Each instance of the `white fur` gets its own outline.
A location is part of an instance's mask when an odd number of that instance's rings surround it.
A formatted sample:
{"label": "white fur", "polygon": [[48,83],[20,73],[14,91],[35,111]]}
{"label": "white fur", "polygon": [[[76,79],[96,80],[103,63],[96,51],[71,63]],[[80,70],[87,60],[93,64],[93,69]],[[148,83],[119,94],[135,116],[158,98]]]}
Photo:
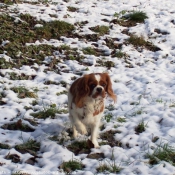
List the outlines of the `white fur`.
{"label": "white fur", "polygon": [[99,74],[96,74],[95,77],[95,79],[99,82],[101,78]]}
{"label": "white fur", "polygon": [[[102,86],[98,85],[93,89],[91,97],[95,94],[96,94],[97,90],[98,87],[99,89],[99,87],[103,89],[104,91],[104,88]],[[100,98],[101,99],[100,95],[99,97],[96,98],[99,99]]]}
{"label": "white fur", "polygon": [[96,148],[99,147],[97,139],[100,122],[103,112],[103,111],[97,115],[93,116],[93,114],[96,110],[101,108],[103,104],[104,100],[103,98],[99,98],[95,99],[91,97],[86,97],[85,102],[86,105],[82,108],[78,108],[73,102],[72,104],[72,95],[69,91],[68,96],[69,115],[72,125],[73,129],[73,137],[77,137],[78,132],[81,134],[85,134],[87,133],[87,129],[90,129],[91,131],[91,137],[90,139]]}
{"label": "white fur", "polygon": [[96,74],[98,75],[95,75],[95,79],[97,80],[98,84],[93,90],[92,95],[90,96],[92,96],[97,92],[97,88],[99,88],[99,87],[103,89],[103,90],[105,89],[101,86],[99,84],[101,78],[100,75]]}

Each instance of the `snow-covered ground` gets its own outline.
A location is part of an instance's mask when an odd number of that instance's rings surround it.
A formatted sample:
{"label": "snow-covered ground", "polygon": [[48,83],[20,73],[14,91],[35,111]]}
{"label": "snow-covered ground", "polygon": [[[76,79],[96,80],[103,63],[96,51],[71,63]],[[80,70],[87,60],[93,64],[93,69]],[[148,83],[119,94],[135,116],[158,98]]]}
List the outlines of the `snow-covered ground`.
{"label": "snow-covered ground", "polygon": [[[56,46],[68,45],[72,48],[77,48],[83,54],[81,50],[86,47],[95,47],[95,43],[98,49],[107,53],[106,56],[85,55],[85,62],[91,65],[81,64],[77,61],[73,60],[66,60],[62,59],[57,65],[60,71],[60,75],[55,71],[49,71],[45,72],[45,65],[35,65],[36,69],[29,66],[23,66],[19,69],[0,69],[1,75],[0,84],[0,92],[4,95],[1,100],[5,103],[0,106],[0,126],[21,120],[26,124],[33,128],[34,132],[25,132],[17,130],[11,130],[0,128],[0,143],[4,143],[9,145],[10,149],[0,149],[0,174],[10,174],[15,171],[23,171],[29,174],[64,174],[59,167],[64,161],[68,161],[73,159],[80,160],[85,166],[83,170],[79,170],[72,173],[86,175],[97,174],[96,168],[104,162],[114,162],[123,169],[118,174],[127,175],[132,175],[136,174],[147,175],[171,175],[175,174],[175,167],[166,161],[161,161],[157,164],[151,165],[146,155],[148,153],[153,153],[157,146],[163,143],[168,143],[170,146],[175,147],[175,0],[169,0],[164,1],[158,0],[150,1],[152,0],[90,0],[86,1],[78,0],[54,0],[46,2],[48,4],[34,4],[24,3],[14,4],[8,7],[9,14],[13,16],[15,11],[33,16],[40,20],[48,21],[53,20],[63,20],[72,24],[84,21],[89,21],[80,28],[77,24],[75,32],[82,34],[93,34],[93,31],[88,28],[98,26],[105,25],[110,27],[110,32],[100,38],[97,42],[89,41],[85,39],[63,37],[59,40],[50,40],[36,41],[34,44],[38,45],[43,43]],[[99,160],[87,158],[87,153],[76,155],[65,147],[72,142],[71,138],[65,136],[70,125],[68,117],[68,113],[57,114],[55,118],[37,119],[38,124],[35,126],[23,119],[33,119],[32,113],[43,109],[53,104],[60,109],[67,109],[67,97],[66,93],[56,94],[67,90],[60,82],[64,82],[68,85],[73,82],[73,77],[78,77],[82,74],[108,71],[113,83],[113,87],[114,91],[117,95],[117,103],[113,104],[109,99],[106,103],[105,115],[109,114],[113,117],[107,121],[103,118],[102,123],[104,126],[100,133],[104,133],[111,130],[116,131],[121,131],[114,134],[114,140],[119,141],[121,146],[102,145],[99,149],[92,148],[90,153],[104,153],[104,158]],[[106,43],[106,38],[113,38],[116,44],[122,44],[130,37],[121,31],[127,28],[128,32],[145,38],[161,49],[155,52],[142,48],[137,48],[130,44],[123,44],[121,50],[128,55],[126,63],[124,59],[111,56],[111,50]],[[142,11],[146,13],[148,17],[145,22],[129,28],[109,22],[115,19],[114,14],[124,11]],[[33,156],[28,153],[23,154],[17,151],[14,147],[28,141],[30,138],[41,143],[34,166],[25,162]],[[35,98],[18,98],[17,94],[12,91],[11,87],[23,86],[29,89],[37,89],[37,105],[31,105]],[[10,80],[6,73],[14,71],[18,74],[35,75],[35,78],[30,80]],[[113,62],[114,66],[107,70],[107,68],[98,64],[99,59]],[[67,141],[63,144],[59,144],[48,137],[56,136],[61,137],[67,137]],[[15,154],[20,157],[20,161],[16,164],[10,159],[4,158],[9,154]],[[141,133],[136,133],[135,129],[142,121],[146,126],[145,130]],[[68,7],[74,7],[78,9],[74,12],[68,10]],[[47,81],[57,82],[59,84],[43,84]],[[8,61],[10,58],[1,54],[0,59],[5,57]],[[125,118],[125,122],[119,122],[119,118]],[[84,135],[78,139],[88,139]],[[45,62],[49,61],[49,58],[45,58]],[[1,46],[6,43],[2,42]],[[108,110],[111,106],[112,110]]]}

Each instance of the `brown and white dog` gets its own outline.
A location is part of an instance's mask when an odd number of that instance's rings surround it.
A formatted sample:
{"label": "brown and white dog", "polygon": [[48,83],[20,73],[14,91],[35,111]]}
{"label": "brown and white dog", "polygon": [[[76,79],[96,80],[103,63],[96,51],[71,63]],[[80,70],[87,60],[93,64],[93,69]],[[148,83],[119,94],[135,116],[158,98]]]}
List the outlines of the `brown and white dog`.
{"label": "brown and white dog", "polygon": [[95,148],[99,147],[97,140],[99,127],[101,118],[103,114],[104,108],[104,102],[107,95],[114,100],[115,103],[116,99],[116,96],[113,91],[112,86],[112,84],[109,75],[106,73],[92,73],[90,74],[84,75],[84,76],[74,81],[70,88],[68,95],[69,117],[72,124],[73,130],[73,138],[77,137],[78,132],[81,134],[86,134],[88,127],[91,131],[91,137],[90,139],[94,145]]}

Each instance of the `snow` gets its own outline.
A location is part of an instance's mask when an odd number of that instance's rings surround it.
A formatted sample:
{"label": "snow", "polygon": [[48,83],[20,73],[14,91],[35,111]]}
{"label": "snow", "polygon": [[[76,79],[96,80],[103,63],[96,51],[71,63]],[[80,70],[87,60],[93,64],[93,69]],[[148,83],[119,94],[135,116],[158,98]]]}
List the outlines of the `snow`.
{"label": "snow", "polygon": [[[119,13],[122,10],[133,10],[144,11],[148,16],[144,24],[139,24],[134,27],[130,27],[129,32],[144,37],[162,50],[154,52],[144,49],[141,53],[131,45],[123,45],[122,52],[126,52],[130,56],[129,61],[133,66],[133,68],[128,68],[122,59],[114,58],[110,56],[111,50],[106,45],[104,36],[97,43],[100,49],[105,50],[106,54],[105,59],[114,62],[115,66],[108,70],[104,67],[100,66],[95,66],[99,57],[92,55],[87,55],[84,61],[93,65],[91,66],[84,66],[73,60],[62,61],[58,63],[60,70],[66,70],[69,72],[58,74],[52,71],[44,73],[45,65],[37,66],[39,70],[37,71],[29,66],[23,66],[20,70],[14,69],[12,70],[4,69],[0,71],[6,77],[1,77],[0,84],[0,92],[5,92],[6,96],[2,100],[7,103],[0,107],[0,126],[12,122],[25,118],[33,118],[30,114],[51,104],[55,104],[62,109],[67,106],[67,94],[62,94],[58,96],[56,94],[68,89],[60,84],[56,85],[45,85],[44,81],[53,81],[58,83],[63,81],[70,85],[73,82],[72,77],[79,77],[78,73],[85,74],[87,73],[108,71],[113,83],[113,87],[114,91],[117,95],[117,104],[112,104],[115,110],[111,111],[105,110],[106,113],[110,112],[114,115],[110,122],[103,121],[105,128],[103,132],[114,129],[116,125],[120,133],[115,134],[114,139],[118,140],[122,143],[122,147],[104,145],[97,149],[90,150],[96,153],[100,152],[104,153],[106,161],[109,162],[112,155],[117,165],[122,166],[121,175],[132,175],[136,174],[147,175],[166,175],[175,174],[175,167],[169,163],[163,161],[159,164],[151,166],[145,155],[152,147],[154,148],[162,142],[168,142],[170,145],[175,146],[175,107],[172,106],[175,102],[175,22],[175,4],[174,0],[168,0],[164,1],[158,0],[134,0],[130,1],[126,0],[103,0],[99,1],[91,0],[86,1],[78,0],[54,0],[45,5],[41,3],[37,5],[25,3],[14,4],[8,7],[12,11],[16,9],[19,13],[29,14],[36,17],[39,20],[50,21],[58,19],[74,24],[76,22],[89,21],[82,29],[76,28],[79,34],[85,34],[94,33],[88,28],[98,25],[105,25],[110,26],[109,22],[104,22],[102,19],[109,21],[113,20],[115,12]],[[64,146],[48,139],[51,136],[60,134],[70,127],[70,123],[68,118],[68,114],[57,114],[56,119],[50,119],[40,120],[39,125],[34,127],[35,132],[25,132],[0,129],[0,142],[8,144],[13,147],[16,145],[33,138],[41,143],[41,147],[38,153],[37,163],[33,165],[26,164],[25,161],[32,156],[28,153],[24,155],[12,148],[10,150],[0,149],[0,163],[4,163],[0,168],[0,174],[11,174],[12,172],[23,171],[34,174],[37,172],[44,175],[59,174],[64,174],[58,167],[65,161],[74,159],[81,160],[85,166],[84,170],[73,172],[73,174],[93,175],[97,173],[96,168],[100,165],[100,160],[86,158],[86,155],[75,155]],[[37,45],[42,44],[46,44],[53,45],[57,47],[63,44],[69,45],[72,48],[77,48],[81,49],[87,47],[92,46],[92,42],[90,42],[76,38],[71,38],[61,37],[61,40],[52,39],[48,41],[28,43]],[[38,104],[33,109],[26,111],[25,106],[29,106],[34,99],[27,98],[23,99],[19,99],[15,93],[10,88],[21,85],[30,89],[37,88]],[[121,43],[129,37],[121,32],[125,27],[114,24],[111,28],[109,34],[105,37],[117,38],[116,43]],[[9,80],[7,72],[13,72],[19,74],[23,73],[26,75],[36,75],[35,80]],[[147,124],[146,131],[139,134],[135,134],[135,127],[143,120]],[[4,159],[9,153],[19,155],[21,159],[20,163],[14,163],[10,160]],[[75,12],[70,12],[66,9],[69,5],[79,9]],[[0,54],[0,59],[5,58],[6,62],[12,59],[5,54]],[[120,123],[116,120],[120,117],[126,117],[126,122]],[[164,35],[156,33],[155,28],[168,33]],[[156,143],[151,140],[156,136],[160,138]],[[8,45],[9,41],[3,41],[1,46]],[[52,58],[46,57],[44,62],[48,62]],[[107,100],[106,106],[110,105],[111,101]],[[41,27],[41,24],[36,24],[35,27]],[[140,116],[136,113],[141,110]],[[11,11],[10,16],[15,15]]]}

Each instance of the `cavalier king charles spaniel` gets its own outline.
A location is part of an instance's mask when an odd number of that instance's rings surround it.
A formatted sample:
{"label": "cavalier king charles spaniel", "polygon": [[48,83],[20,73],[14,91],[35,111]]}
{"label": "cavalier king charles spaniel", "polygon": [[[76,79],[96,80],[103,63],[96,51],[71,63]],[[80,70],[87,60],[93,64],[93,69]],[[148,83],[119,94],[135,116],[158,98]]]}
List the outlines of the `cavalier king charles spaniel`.
{"label": "cavalier king charles spaniel", "polygon": [[104,105],[105,99],[107,95],[114,100],[115,103],[116,99],[116,96],[113,91],[112,86],[112,84],[109,75],[106,73],[93,73],[85,75],[84,76],[74,81],[69,90],[68,96],[69,116],[73,129],[73,138],[77,137],[78,133],[83,134],[87,134],[87,129],[90,129],[91,133],[91,135],[90,139],[93,144],[95,148],[96,148],[100,147],[97,140],[101,117],[102,117],[105,106]]}

